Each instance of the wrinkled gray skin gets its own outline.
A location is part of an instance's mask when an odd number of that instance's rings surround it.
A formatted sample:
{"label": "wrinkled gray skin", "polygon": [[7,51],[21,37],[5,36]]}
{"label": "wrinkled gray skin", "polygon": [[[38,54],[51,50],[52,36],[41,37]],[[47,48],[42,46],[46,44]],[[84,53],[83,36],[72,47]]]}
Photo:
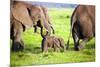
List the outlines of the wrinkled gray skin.
{"label": "wrinkled gray skin", "polygon": [[60,38],[53,36],[48,36],[44,38],[43,38],[41,46],[42,50],[42,52],[47,52],[48,50],[48,48],[53,48],[55,52],[56,51],[60,51],[58,50],[61,49],[65,50],[65,44],[63,39],[61,38]]}
{"label": "wrinkled gray skin", "polygon": [[[42,6],[41,5],[41,9],[42,9],[46,19],[47,20],[53,32],[54,35],[55,33],[54,29],[50,21],[50,18],[48,14],[48,9]],[[40,27],[41,29],[40,19],[38,22],[37,20],[37,25],[34,25],[34,33],[38,32],[37,31],[37,27]],[[47,29],[49,28],[46,28],[46,27],[48,24],[46,24],[43,26]],[[31,15],[32,17],[32,14]],[[46,25],[46,26],[45,26],[45,25]]]}
{"label": "wrinkled gray skin", "polygon": [[[95,6],[89,5],[78,5],[75,9],[72,15],[71,20],[71,26],[72,38],[73,36],[75,50],[82,50],[87,42],[92,39],[95,35]],[[79,41],[82,40],[81,42]],[[68,42],[69,44],[69,41]],[[68,44],[67,45],[68,47]]]}
{"label": "wrinkled gray skin", "polygon": [[[44,37],[45,36],[49,36],[51,33],[51,29],[50,25],[46,19],[45,20],[45,16],[43,12],[43,11],[40,6],[34,6],[30,4],[28,4],[24,2],[20,1],[15,1],[11,2],[11,10],[10,17],[11,15],[10,20],[11,20],[10,23],[11,26],[10,31],[10,37],[12,40],[12,49],[11,47],[12,51],[22,51],[24,48],[24,44],[22,38],[22,32],[26,31],[25,30],[25,29],[30,28],[37,25],[37,22],[40,21],[40,23],[39,23],[41,26],[41,36]],[[46,30],[47,33],[45,34],[43,34],[43,29]]]}
{"label": "wrinkled gray skin", "polygon": [[14,20],[10,22],[12,22],[10,30],[11,32],[10,33],[10,37],[12,40],[12,46],[11,50],[14,51],[22,51],[24,48],[24,44],[22,40],[22,33],[24,30],[23,25],[20,23],[18,23],[20,22],[15,19],[12,19]]}

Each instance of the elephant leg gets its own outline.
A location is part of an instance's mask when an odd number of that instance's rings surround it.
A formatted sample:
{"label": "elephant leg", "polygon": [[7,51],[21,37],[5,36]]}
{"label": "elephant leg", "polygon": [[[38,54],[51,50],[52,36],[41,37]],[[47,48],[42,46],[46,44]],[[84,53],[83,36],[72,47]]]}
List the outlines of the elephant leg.
{"label": "elephant leg", "polygon": [[44,52],[48,52],[48,47],[44,47],[43,53]]}
{"label": "elephant leg", "polygon": [[54,52],[60,52],[60,48],[54,47]]}
{"label": "elephant leg", "polygon": [[21,44],[23,43],[16,41],[14,41],[12,47],[12,51],[17,51],[15,52],[19,51],[23,51],[24,47],[25,46]]}
{"label": "elephant leg", "polygon": [[79,38],[75,32],[72,32],[72,36],[74,41],[74,48],[76,51],[80,49],[78,49],[79,42]]}
{"label": "elephant leg", "polygon": [[54,46],[54,52],[57,52],[58,50],[56,46]]}
{"label": "elephant leg", "polygon": [[43,27],[41,27],[41,35],[44,39],[43,31]]}
{"label": "elephant leg", "polygon": [[42,52],[48,52],[48,46],[46,45],[44,45],[43,49],[42,47]]}
{"label": "elephant leg", "polygon": [[25,50],[23,49],[25,48],[23,40],[21,38],[21,50]]}
{"label": "elephant leg", "polygon": [[64,52],[66,49],[65,44],[63,39],[59,39],[60,45],[60,46],[63,50]]}
{"label": "elephant leg", "polygon": [[55,41],[54,47],[54,51],[59,52],[61,48],[59,42],[57,42]]}
{"label": "elephant leg", "polygon": [[14,27],[12,23],[10,30],[10,39],[13,40],[14,36],[14,30],[13,29]]}
{"label": "elephant leg", "polygon": [[22,51],[24,48],[24,44],[22,40],[19,36],[21,35],[19,34],[17,35],[16,36],[13,41],[12,47],[12,51]]}
{"label": "elephant leg", "polygon": [[80,45],[78,47],[79,50],[82,50],[85,46],[87,42],[89,39],[88,38],[84,38],[80,43]]}
{"label": "elephant leg", "polygon": [[61,47],[63,50],[64,52],[66,49],[67,48],[63,45],[61,45]]}
{"label": "elephant leg", "polygon": [[41,44],[42,52],[47,52],[48,50],[48,45],[45,38],[42,40],[42,46]]}
{"label": "elephant leg", "polygon": [[38,32],[37,31],[37,26],[34,26],[34,33]]}
{"label": "elephant leg", "polygon": [[14,24],[14,30],[13,28],[14,33],[13,35],[14,35],[12,42],[12,49],[11,47],[12,51],[22,51],[24,48],[24,44],[22,40],[22,36],[21,38],[22,35],[21,35],[23,31],[23,28],[21,23],[18,22]]}
{"label": "elephant leg", "polygon": [[45,39],[43,39],[41,45],[42,53],[44,50],[44,43]]}

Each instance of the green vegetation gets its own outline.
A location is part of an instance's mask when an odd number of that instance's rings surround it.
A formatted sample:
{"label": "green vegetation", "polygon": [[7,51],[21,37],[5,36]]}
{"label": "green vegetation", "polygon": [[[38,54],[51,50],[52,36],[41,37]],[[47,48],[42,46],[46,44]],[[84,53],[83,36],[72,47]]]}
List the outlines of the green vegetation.
{"label": "green vegetation", "polygon": [[[62,63],[67,63],[82,62],[91,62],[95,61],[95,39],[93,39],[87,43],[87,44],[84,49],[85,50],[79,51],[74,51],[74,47],[72,37],[70,40],[70,45],[69,50],[67,50],[64,52],[53,52],[53,51],[51,48],[48,53],[42,53],[41,50],[41,41],[42,39],[40,34],[40,30],[38,27],[38,33],[34,33],[34,29],[32,27],[31,29],[27,30],[23,33],[23,38],[25,45],[25,50],[22,52],[11,52],[11,66],[29,65],[47,64],[53,64],[57,63],[55,64]],[[67,43],[68,35],[69,37],[70,23],[70,18],[73,11],[73,9],[49,9],[49,14],[51,18],[51,22],[55,30],[55,36],[58,36],[63,38],[65,42],[66,43]]]}

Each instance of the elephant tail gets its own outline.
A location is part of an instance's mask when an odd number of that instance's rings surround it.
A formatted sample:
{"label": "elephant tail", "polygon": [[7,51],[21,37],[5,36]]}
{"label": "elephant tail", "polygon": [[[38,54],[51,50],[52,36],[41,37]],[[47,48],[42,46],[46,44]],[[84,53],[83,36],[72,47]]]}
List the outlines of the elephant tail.
{"label": "elephant tail", "polygon": [[69,47],[69,43],[72,32],[74,25],[76,21],[76,19],[72,20],[73,18],[71,20],[71,23],[72,21],[71,26],[69,36],[67,41],[66,48],[67,50]]}
{"label": "elephant tail", "polygon": [[71,35],[71,31],[70,30],[69,36],[67,41],[66,48],[67,50],[69,47],[69,43]]}
{"label": "elephant tail", "polygon": [[67,50],[69,47],[69,43],[72,32],[73,28],[74,28],[74,24],[75,24],[77,20],[76,16],[77,18],[75,11],[77,10],[75,10],[72,15],[71,18],[71,24],[70,31],[67,43],[66,48]]}

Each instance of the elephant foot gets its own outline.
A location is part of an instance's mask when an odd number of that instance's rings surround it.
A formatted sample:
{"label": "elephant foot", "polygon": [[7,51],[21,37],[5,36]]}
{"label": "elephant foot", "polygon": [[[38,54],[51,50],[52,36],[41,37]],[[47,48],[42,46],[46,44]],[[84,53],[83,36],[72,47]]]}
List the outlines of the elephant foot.
{"label": "elephant foot", "polygon": [[70,49],[69,48],[69,43],[67,42],[66,46],[66,50]]}
{"label": "elephant foot", "polygon": [[37,31],[34,31],[34,33],[37,33]]}
{"label": "elephant foot", "polygon": [[77,47],[74,48],[76,49],[74,50],[79,51],[84,49],[84,46],[80,45]]}
{"label": "elephant foot", "polygon": [[75,46],[74,50],[75,48],[75,51],[79,51],[79,50],[78,46],[77,49]]}
{"label": "elephant foot", "polygon": [[78,45],[75,45],[74,47],[75,51],[79,51]]}
{"label": "elephant foot", "polygon": [[16,52],[21,51],[25,50],[24,49],[24,44],[22,42],[22,44],[18,42],[15,42],[12,46],[11,50]]}
{"label": "elephant foot", "polygon": [[85,41],[86,40],[82,41],[78,47],[79,50],[83,50],[85,46],[87,40]]}
{"label": "elephant foot", "polygon": [[81,45],[79,46],[78,47],[79,50],[83,50],[84,47]]}

